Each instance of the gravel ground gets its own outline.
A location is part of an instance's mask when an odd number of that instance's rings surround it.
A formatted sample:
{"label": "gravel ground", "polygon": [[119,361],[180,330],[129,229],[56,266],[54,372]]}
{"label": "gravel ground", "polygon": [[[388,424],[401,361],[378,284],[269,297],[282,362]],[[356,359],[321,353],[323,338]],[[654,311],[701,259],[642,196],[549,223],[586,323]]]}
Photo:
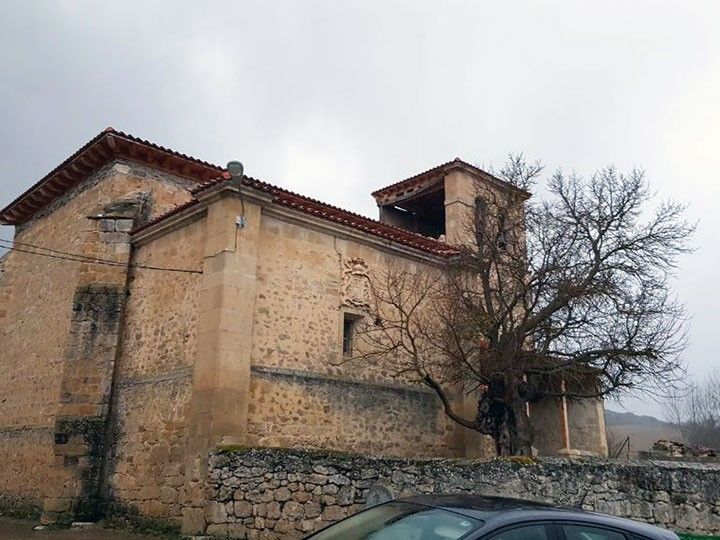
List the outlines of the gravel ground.
{"label": "gravel ground", "polygon": [[133,534],[122,531],[111,530],[100,527],[63,529],[55,530],[43,530],[39,531],[33,530],[37,522],[4,518],[0,518],[0,540],[38,540],[42,539],[53,540],[135,540],[148,539],[159,540],[159,537]]}

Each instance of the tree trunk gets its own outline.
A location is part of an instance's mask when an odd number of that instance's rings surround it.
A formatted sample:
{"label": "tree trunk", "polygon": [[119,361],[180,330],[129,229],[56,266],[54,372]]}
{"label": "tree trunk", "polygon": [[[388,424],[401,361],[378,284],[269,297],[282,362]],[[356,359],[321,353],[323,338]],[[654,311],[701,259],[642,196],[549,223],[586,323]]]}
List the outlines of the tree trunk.
{"label": "tree trunk", "polygon": [[483,392],[479,400],[477,414],[475,422],[476,430],[484,434],[490,435],[495,441],[497,455],[531,455],[532,449],[532,427],[526,409],[526,402],[519,392],[519,382],[512,380],[507,382],[503,379],[497,378],[489,383],[487,390]]}
{"label": "tree trunk", "polygon": [[511,442],[511,446],[513,451],[513,455],[518,455],[531,456],[533,439],[532,426],[530,419],[527,413],[527,403],[524,398],[515,397],[512,408],[514,413],[515,424],[513,433],[514,437]]}

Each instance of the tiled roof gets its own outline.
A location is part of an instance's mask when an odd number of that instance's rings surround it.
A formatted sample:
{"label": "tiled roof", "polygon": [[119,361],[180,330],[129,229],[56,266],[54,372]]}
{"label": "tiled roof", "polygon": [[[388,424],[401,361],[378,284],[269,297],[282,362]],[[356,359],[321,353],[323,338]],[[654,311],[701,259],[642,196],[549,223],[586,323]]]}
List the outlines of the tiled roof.
{"label": "tiled roof", "polygon": [[[387,224],[293,192],[250,177],[244,177],[243,185],[271,194],[273,203],[293,209],[297,211],[362,231],[369,234],[439,256],[450,256],[458,254],[457,248],[429,237]],[[200,201],[194,196],[229,179],[227,172],[225,175],[204,183],[192,189],[193,199],[175,208],[137,229],[133,233],[146,229],[188,208],[196,205]]]}
{"label": "tiled roof", "polygon": [[372,196],[378,201],[412,191],[416,185],[420,184],[435,177],[439,177],[454,169],[463,169],[477,175],[487,179],[499,186],[519,193],[524,196],[529,197],[530,193],[515,186],[457,157],[452,160],[400,181],[372,192]]}
{"label": "tiled roof", "polygon": [[[28,221],[37,212],[78,184],[90,174],[112,160],[120,158],[143,163],[166,172],[192,180],[199,184],[191,190],[193,198],[139,228],[135,232],[145,229],[198,203],[197,194],[228,179],[224,168],[175,151],[108,127],[92,139],[6,207],[0,211],[0,220],[7,224],[18,224]],[[457,249],[440,241],[363,216],[252,178],[246,177],[243,182],[247,186],[270,194],[274,203],[313,216],[358,230],[377,237],[439,256],[449,256],[457,254]]]}
{"label": "tiled roof", "polygon": [[108,128],[101,132],[4,208],[0,212],[0,222],[13,225],[28,221],[36,213],[110,161],[120,158],[144,163],[166,172],[198,182],[202,182],[218,176],[224,170],[220,167],[116,130],[112,128]]}

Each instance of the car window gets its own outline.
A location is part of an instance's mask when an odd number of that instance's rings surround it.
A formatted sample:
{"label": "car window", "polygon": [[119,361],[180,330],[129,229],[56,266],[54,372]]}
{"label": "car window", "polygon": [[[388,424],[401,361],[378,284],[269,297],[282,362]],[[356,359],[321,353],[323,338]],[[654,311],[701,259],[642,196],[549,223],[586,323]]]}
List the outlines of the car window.
{"label": "car window", "polygon": [[491,540],[548,540],[549,537],[546,525],[540,524],[535,524],[533,525],[527,525],[505,530],[491,538]]}
{"label": "car window", "polygon": [[566,540],[627,540],[624,534],[607,529],[581,524],[563,524],[562,527]]}
{"label": "car window", "polygon": [[483,522],[475,519],[441,509],[404,502],[392,502],[377,506],[341,521],[311,536],[311,540],[461,540],[482,526]]}

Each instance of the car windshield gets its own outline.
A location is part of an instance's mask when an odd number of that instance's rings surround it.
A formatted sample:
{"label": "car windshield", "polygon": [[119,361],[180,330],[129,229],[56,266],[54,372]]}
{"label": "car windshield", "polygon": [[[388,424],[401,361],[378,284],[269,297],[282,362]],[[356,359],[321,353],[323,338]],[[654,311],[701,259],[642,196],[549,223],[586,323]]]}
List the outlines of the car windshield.
{"label": "car windshield", "polygon": [[437,508],[405,502],[396,501],[380,505],[355,515],[311,536],[310,540],[460,540],[483,525],[482,521]]}

